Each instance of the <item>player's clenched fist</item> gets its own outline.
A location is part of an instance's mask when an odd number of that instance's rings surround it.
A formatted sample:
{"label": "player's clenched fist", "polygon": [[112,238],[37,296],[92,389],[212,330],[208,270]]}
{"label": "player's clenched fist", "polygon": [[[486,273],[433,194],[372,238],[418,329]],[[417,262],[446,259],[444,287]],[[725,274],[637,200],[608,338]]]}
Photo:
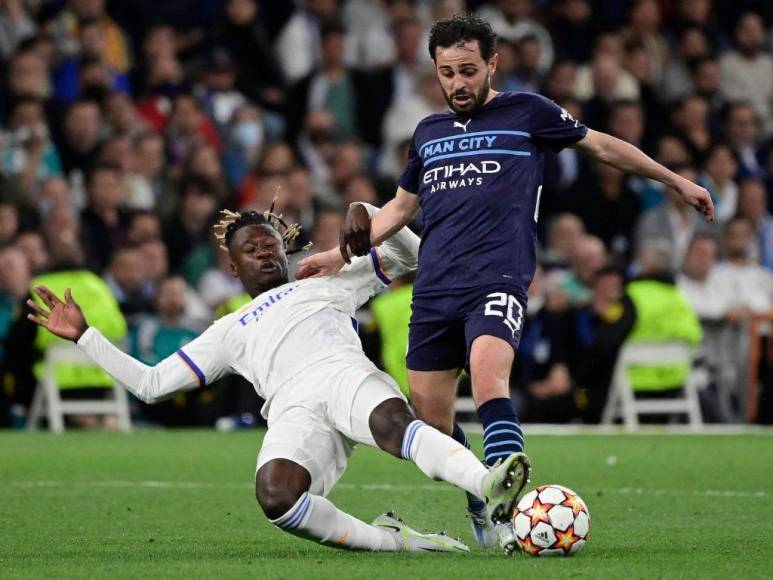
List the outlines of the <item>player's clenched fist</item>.
{"label": "player's clenched fist", "polygon": [[350,262],[349,249],[356,256],[364,256],[370,251],[371,245],[371,222],[367,211],[361,204],[355,204],[349,207],[340,236],[340,252],[346,262]]}

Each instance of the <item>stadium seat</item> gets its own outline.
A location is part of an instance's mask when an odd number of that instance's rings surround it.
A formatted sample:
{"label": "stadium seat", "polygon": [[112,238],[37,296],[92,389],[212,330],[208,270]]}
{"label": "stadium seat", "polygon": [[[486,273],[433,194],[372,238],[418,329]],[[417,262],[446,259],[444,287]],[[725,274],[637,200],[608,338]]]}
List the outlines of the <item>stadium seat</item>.
{"label": "stadium seat", "polygon": [[616,419],[621,418],[625,427],[631,431],[639,427],[639,415],[650,414],[664,414],[668,415],[687,414],[689,426],[696,430],[703,425],[696,383],[700,377],[689,369],[681,397],[676,398],[658,398],[636,399],[628,375],[628,369],[634,365],[674,364],[684,362],[691,368],[695,352],[694,347],[686,343],[669,342],[667,343],[628,343],[623,346],[617,360],[608,397],[602,416],[601,424],[610,426]]}
{"label": "stadium seat", "polygon": [[[59,387],[56,383],[54,367],[57,363],[65,363],[94,365],[93,361],[75,345],[65,344],[57,344],[47,349],[44,360],[44,374],[35,391],[27,423],[27,430],[36,430],[42,415],[47,415],[49,429],[59,434],[64,431],[64,415],[116,415],[118,428],[126,433],[131,430],[131,424],[127,394],[121,385],[114,383],[112,387],[112,397],[108,399],[62,400]],[[105,389],[97,389],[101,393]]]}

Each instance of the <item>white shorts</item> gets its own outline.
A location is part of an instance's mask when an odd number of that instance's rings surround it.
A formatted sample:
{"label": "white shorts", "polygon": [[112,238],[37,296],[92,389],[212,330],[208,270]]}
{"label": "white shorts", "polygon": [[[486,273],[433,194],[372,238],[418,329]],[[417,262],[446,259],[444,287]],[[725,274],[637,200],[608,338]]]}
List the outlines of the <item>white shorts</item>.
{"label": "white shorts", "polygon": [[388,375],[373,367],[362,377],[362,367],[341,371],[338,365],[338,373],[334,375],[320,369],[322,376],[327,375],[327,380],[317,375],[314,385],[295,385],[294,391],[297,395],[283,398],[279,407],[273,402],[269,413],[268,428],[257,461],[257,470],[272,459],[288,459],[303,466],[311,476],[310,494],[326,496],[346,470],[348,459],[356,442],[376,447],[369,426],[369,418],[373,410],[384,401],[393,398],[406,400],[395,381]]}

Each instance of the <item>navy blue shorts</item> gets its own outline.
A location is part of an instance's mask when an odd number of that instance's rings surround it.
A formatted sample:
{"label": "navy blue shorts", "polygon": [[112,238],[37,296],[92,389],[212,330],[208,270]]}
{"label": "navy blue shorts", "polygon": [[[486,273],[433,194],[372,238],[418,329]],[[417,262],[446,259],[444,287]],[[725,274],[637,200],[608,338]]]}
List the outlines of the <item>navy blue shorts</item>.
{"label": "navy blue shorts", "polygon": [[407,369],[422,371],[444,370],[468,367],[471,345],[478,336],[486,335],[498,337],[508,342],[517,354],[526,307],[526,292],[518,286],[498,289],[460,293],[452,296],[413,297],[407,357]]}

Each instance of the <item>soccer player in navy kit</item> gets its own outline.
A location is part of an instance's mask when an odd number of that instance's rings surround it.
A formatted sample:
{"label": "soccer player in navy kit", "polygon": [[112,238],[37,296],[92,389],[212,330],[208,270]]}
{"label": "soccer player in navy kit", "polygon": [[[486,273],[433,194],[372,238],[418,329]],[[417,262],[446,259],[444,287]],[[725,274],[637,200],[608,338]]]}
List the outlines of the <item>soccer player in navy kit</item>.
{"label": "soccer player in navy kit", "polygon": [[[714,209],[707,191],[661,166],[631,144],[587,128],[552,101],[533,93],[500,93],[490,88],[490,79],[496,68],[495,36],[488,22],[471,15],[460,15],[434,24],[428,44],[450,112],[427,116],[415,129],[407,164],[395,196],[372,220],[357,205],[350,208],[341,236],[340,261],[328,259],[329,254],[318,254],[301,262],[300,275],[324,275],[336,271],[351,254],[364,255],[412,220],[421,206],[424,226],[414,289],[407,359],[412,402],[418,417],[464,443],[467,439],[453,420],[457,378],[462,367],[470,371],[473,397],[484,429],[484,452],[487,465],[523,448],[523,433],[509,394],[510,371],[517,352],[526,305],[526,292],[536,267],[536,232],[545,152],[571,146],[618,169],[656,179],[673,188],[708,220],[713,220]],[[472,526],[480,545],[491,546],[498,542],[508,551],[514,544],[504,525],[494,526],[480,517],[482,505],[469,497]]]}

